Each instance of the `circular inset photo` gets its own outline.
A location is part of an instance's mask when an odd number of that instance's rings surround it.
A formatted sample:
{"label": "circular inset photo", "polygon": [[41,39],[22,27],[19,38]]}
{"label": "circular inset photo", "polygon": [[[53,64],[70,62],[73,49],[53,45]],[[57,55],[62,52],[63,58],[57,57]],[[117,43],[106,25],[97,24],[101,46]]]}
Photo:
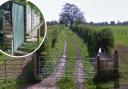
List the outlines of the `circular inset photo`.
{"label": "circular inset photo", "polygon": [[17,1],[10,1],[6,2],[0,6],[0,49],[4,54],[9,55],[15,57],[21,57],[32,54],[34,52],[40,47],[43,42],[45,38],[46,32],[46,27],[43,15],[39,9],[32,3],[28,1],[22,1],[15,0]]}

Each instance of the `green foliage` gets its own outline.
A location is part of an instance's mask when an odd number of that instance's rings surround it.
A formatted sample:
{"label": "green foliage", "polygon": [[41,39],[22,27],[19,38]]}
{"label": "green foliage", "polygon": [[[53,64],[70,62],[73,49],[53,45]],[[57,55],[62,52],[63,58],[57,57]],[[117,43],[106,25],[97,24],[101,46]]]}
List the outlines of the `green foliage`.
{"label": "green foliage", "polygon": [[99,82],[101,83],[97,82],[93,82],[93,80],[86,80],[85,85],[87,88],[88,89],[109,89],[113,87],[113,82]]}
{"label": "green foliage", "polygon": [[[91,29],[96,29],[94,30],[99,31],[106,28],[110,28],[111,30],[114,34],[114,42],[115,40],[114,45],[116,46],[118,44],[122,44],[126,46],[128,46],[128,39],[127,41],[128,37],[128,26],[122,26],[118,25],[116,26],[98,26],[90,25],[86,25],[87,27]],[[82,24],[81,26],[83,26]],[[84,27],[85,27],[85,26],[84,25]]]}
{"label": "green foliage", "polygon": [[45,40],[41,46],[41,48],[40,48],[43,56],[46,56],[48,53],[47,48],[48,50],[47,40]]}
{"label": "green foliage", "polygon": [[[46,57],[45,56],[43,60],[44,62],[42,63],[44,70],[43,68],[44,77],[43,75],[44,78],[48,77],[49,74],[53,72],[54,67],[56,64],[57,63],[60,61],[60,58],[59,58],[61,55],[63,51],[64,43],[65,36],[64,27],[61,25],[52,25],[54,26],[49,26],[48,28],[47,41],[46,39],[47,43],[46,41],[47,50],[47,54],[45,55]],[[54,47],[51,46],[53,45],[52,41],[54,38],[56,40],[54,44]],[[48,61],[45,61],[46,60]]]}
{"label": "green foliage", "polygon": [[18,3],[24,5],[26,5],[26,0],[9,0],[16,3]]}
{"label": "green foliage", "polygon": [[48,29],[48,37],[47,35],[48,40],[47,38],[48,42],[49,48],[54,48],[55,45],[58,39],[58,37],[61,32],[62,29],[63,31],[63,27],[59,25],[55,25],[53,26],[49,26]]}
{"label": "green foliage", "polygon": [[[87,51],[86,44],[82,41],[80,37],[78,37],[78,35],[73,32],[72,31],[68,29],[67,31],[67,29],[65,30],[67,45],[67,57],[76,57],[76,45],[77,45],[80,49],[82,58],[83,57],[88,57],[88,53]],[[70,58],[68,58],[67,67],[63,76],[65,77],[63,78],[62,79],[58,81],[58,85],[60,89],[75,89],[75,83],[76,85],[75,80],[76,80],[73,75],[75,74],[76,70],[76,59]],[[88,68],[91,69],[91,65],[92,66],[90,62],[88,61],[90,60],[83,60],[84,63],[83,64],[85,63],[84,68]],[[66,80],[66,76],[68,76],[67,78]],[[75,46],[75,42],[76,44]]]}
{"label": "green foliage", "polygon": [[6,79],[8,80],[4,79],[6,80],[0,80],[0,89],[20,89],[24,86],[22,85],[25,85],[26,82],[24,81],[26,80],[20,79],[21,80],[17,79]]}
{"label": "green foliage", "polygon": [[69,78],[64,78],[62,79],[58,82],[58,84],[60,89],[75,89],[74,84],[74,83],[73,79]]}
{"label": "green foliage", "polygon": [[37,42],[30,42],[23,44],[21,49],[24,51],[29,52],[33,52],[38,46]]}
{"label": "green foliage", "polygon": [[30,62],[29,64],[28,62],[26,69],[27,67],[27,80],[32,82],[35,78],[33,68],[34,70],[34,65]]}
{"label": "green foliage", "polygon": [[58,34],[56,29],[51,35],[52,35],[52,43],[51,47],[53,48],[54,47],[57,40],[57,36]]}
{"label": "green foliage", "polygon": [[12,0],[10,1],[22,2],[26,2],[26,0]]}
{"label": "green foliage", "polygon": [[90,28],[86,26],[76,26],[72,27],[72,30],[75,32],[87,43],[88,49],[90,56],[95,56],[97,54],[98,50],[100,47],[104,49],[107,53],[110,53],[111,49],[114,45],[114,37],[113,33],[110,28],[100,29],[102,30],[97,30]]}
{"label": "green foliage", "polygon": [[84,23],[85,21],[85,19],[82,12],[80,10],[75,4],[66,3],[64,6],[60,15],[60,22],[61,24],[65,24],[65,26],[72,25],[76,23],[79,24],[80,23]]}
{"label": "green foliage", "polygon": [[0,52],[0,64],[2,64],[6,58],[7,56]]}
{"label": "green foliage", "polygon": [[102,30],[98,33],[99,39],[98,37],[97,42],[101,48],[104,48],[107,53],[110,53],[112,47],[114,47],[114,37],[113,33],[110,28],[107,28]]}
{"label": "green foliage", "polygon": [[41,81],[41,76],[37,76],[39,75],[35,76],[34,71],[34,67],[33,60],[27,64],[24,70],[25,70],[26,74],[26,79],[24,81],[27,83],[35,83]]}

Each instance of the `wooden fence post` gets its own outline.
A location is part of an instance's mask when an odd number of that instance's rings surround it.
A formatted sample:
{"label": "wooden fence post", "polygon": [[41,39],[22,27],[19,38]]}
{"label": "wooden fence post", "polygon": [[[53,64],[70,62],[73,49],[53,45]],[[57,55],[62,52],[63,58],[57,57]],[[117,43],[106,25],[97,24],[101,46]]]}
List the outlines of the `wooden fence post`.
{"label": "wooden fence post", "polygon": [[68,70],[67,66],[68,68],[67,64],[68,62],[67,59],[68,60],[66,56],[63,56],[66,58],[66,81],[68,79],[67,74],[67,68]]}
{"label": "wooden fence post", "polygon": [[100,55],[98,53],[97,58],[97,76],[101,75],[100,74]]}
{"label": "wooden fence post", "polygon": [[114,86],[115,89],[119,88],[119,58],[118,51],[115,51],[114,56],[114,75],[115,79]]}
{"label": "wooden fence post", "polygon": [[119,58],[118,51],[115,51],[114,56],[114,74],[117,79],[119,76]]}
{"label": "wooden fence post", "polygon": [[[5,79],[4,79],[6,84],[5,85],[7,84],[8,86],[8,81],[7,76],[8,78],[7,73],[7,69],[6,60],[4,60],[4,67]],[[5,89],[9,87],[5,86]]]}
{"label": "wooden fence post", "polygon": [[126,35],[126,28],[125,30],[125,37]]}
{"label": "wooden fence post", "polygon": [[40,42],[40,27],[37,31],[37,43],[39,46]]}
{"label": "wooden fence post", "polygon": [[37,76],[37,65],[36,54],[34,53],[32,58],[34,66],[34,76]]}

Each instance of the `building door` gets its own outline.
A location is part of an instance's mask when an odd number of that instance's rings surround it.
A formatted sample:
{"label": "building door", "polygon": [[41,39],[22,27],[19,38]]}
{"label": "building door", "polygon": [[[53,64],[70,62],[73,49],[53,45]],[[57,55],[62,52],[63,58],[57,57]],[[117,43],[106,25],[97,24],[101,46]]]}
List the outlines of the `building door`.
{"label": "building door", "polygon": [[13,32],[13,44],[12,51],[14,54],[14,51],[18,49],[24,42],[24,35],[25,37],[24,28],[24,6],[20,4],[14,3],[13,2],[12,13],[12,18]]}

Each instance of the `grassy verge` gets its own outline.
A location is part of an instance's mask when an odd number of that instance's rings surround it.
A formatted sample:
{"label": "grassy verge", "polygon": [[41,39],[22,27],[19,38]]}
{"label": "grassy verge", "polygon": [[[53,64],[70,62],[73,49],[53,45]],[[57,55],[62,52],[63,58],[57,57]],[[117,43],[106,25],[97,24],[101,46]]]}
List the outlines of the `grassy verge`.
{"label": "grassy verge", "polygon": [[[94,30],[99,30],[107,27],[108,29],[108,27],[112,29],[114,33],[115,45],[116,46],[112,49],[114,50],[117,45],[121,44],[125,46],[125,49],[128,48],[127,46],[128,44],[128,35],[124,35],[124,34],[128,34],[126,28],[128,28],[127,26],[89,26],[92,28],[97,28]],[[75,48],[73,47],[74,43],[73,45],[73,40],[76,40],[79,45],[81,52],[81,56],[87,58],[85,57],[89,57],[88,50],[87,52],[87,47],[86,43],[83,42],[80,37],[76,35],[68,30],[66,34],[67,34],[67,42],[69,42],[68,45],[68,56],[72,56],[72,57],[76,56],[75,50],[74,50]],[[114,81],[100,82],[94,82],[94,80],[92,79],[86,79],[84,84],[87,89],[109,89],[114,87]],[[59,87],[61,88],[59,89],[74,89],[75,87],[74,79],[75,78],[71,77],[67,79],[65,78],[61,79],[58,83]],[[125,79],[126,76],[124,72],[125,72],[128,67],[128,65],[127,67],[125,63],[125,65],[120,63],[120,73],[121,75],[120,80],[120,84],[122,85],[126,85],[126,84],[128,81],[128,80]],[[93,70],[94,68],[92,64],[91,64],[89,60],[84,60],[84,68],[87,69],[91,69]],[[121,60],[122,58],[121,62],[126,62],[126,57],[127,59],[126,55],[127,55],[126,53],[127,49],[124,53],[124,50],[122,55],[122,52],[120,55]],[[73,68],[68,68],[67,71],[70,71],[72,75],[74,72],[75,67],[74,67],[76,59],[74,60],[70,59],[71,62],[72,60],[72,64],[74,64],[74,65],[72,65]],[[122,34],[124,33],[122,31],[118,32],[120,31],[114,31],[117,30],[121,30],[125,31],[126,29],[126,33]],[[85,71],[85,75],[86,73],[87,72],[93,72],[91,71]],[[71,65],[70,62],[69,62],[67,66],[70,65]],[[117,49],[121,49],[119,48],[117,47]],[[122,51],[119,50],[121,53]],[[88,77],[87,74],[86,77]],[[64,76],[66,76],[65,74]],[[68,84],[67,82],[68,80]],[[124,82],[121,82],[122,81]]]}
{"label": "grassy verge", "polygon": [[[23,80],[19,79],[21,80],[14,78],[18,75],[14,74],[13,73],[13,72],[16,73],[17,69],[16,68],[20,66],[18,65],[13,65],[15,66],[10,65],[6,65],[6,69],[8,69],[5,71],[11,71],[12,73],[7,72],[7,78],[5,78],[5,72],[4,74],[5,70],[4,61],[6,60],[7,56],[6,56],[1,53],[0,54],[0,89],[19,89],[24,86],[22,85],[25,85],[26,81],[24,80]],[[17,64],[21,62],[15,61],[17,62],[13,61]],[[13,78],[8,78],[11,77]],[[14,70],[15,68],[16,70]]]}
{"label": "grassy verge", "polygon": [[39,45],[38,46],[37,42],[29,42],[24,44],[23,43],[21,50],[24,51],[29,52],[33,52]]}
{"label": "grassy verge", "polygon": [[[48,56],[53,57],[61,57],[61,53],[62,55],[64,45],[65,39],[64,27],[60,25],[55,26],[57,25],[53,26],[55,27],[51,26],[53,27],[48,27],[48,40],[47,38],[48,44]],[[54,34],[52,34],[56,29],[57,31],[56,30],[57,34],[56,33],[57,37],[55,38],[56,40],[56,41],[54,45],[54,47],[52,47],[52,39],[54,39]]]}
{"label": "grassy verge", "polygon": [[0,51],[0,64],[4,62],[4,61],[7,56],[6,56],[2,53]]}
{"label": "grassy verge", "polygon": [[21,89],[25,83],[25,81],[23,80],[11,79],[7,79],[9,80],[0,80],[0,89]]}
{"label": "grassy verge", "polygon": [[[120,72],[120,79],[119,81],[120,85],[127,85],[126,82],[127,84],[128,80],[127,78],[126,80],[127,74],[126,74],[128,66],[127,65],[128,62],[127,59],[128,52],[127,54],[128,50],[128,39],[127,41],[128,37],[128,29],[127,31],[128,26],[89,26],[90,28],[94,28],[96,30],[100,30],[106,28],[111,28],[111,29],[114,33],[114,37],[115,41],[114,45],[115,45],[112,51],[114,52],[114,50],[118,50],[120,58],[120,70],[119,68]],[[93,80],[87,80],[85,83],[85,84],[88,88],[89,89],[109,89],[113,87],[114,87],[114,81],[102,82],[93,82]]]}
{"label": "grassy verge", "polygon": [[[44,74],[44,78],[51,74],[52,73],[55,66],[60,60],[61,55],[62,56],[64,45],[65,39],[65,35],[63,27],[64,28],[62,25],[56,25],[58,26],[55,25],[53,26],[48,27],[48,28],[47,43],[48,47],[46,60],[44,64],[44,69],[43,70]],[[55,39],[54,47],[52,41],[52,40]]]}
{"label": "grassy verge", "polygon": [[[67,53],[68,57],[76,57],[76,50],[74,42],[78,44],[76,45],[79,46],[81,54],[81,58],[82,57],[88,58],[89,56],[87,48],[87,46],[79,36],[75,33],[70,30],[68,30],[66,31],[67,37],[67,44],[68,42],[67,47],[68,45],[67,49]],[[75,77],[72,75],[74,75],[76,71],[75,72],[76,66],[76,59],[69,58],[67,62],[67,75],[66,74],[66,72],[64,76],[67,77],[65,76],[69,77],[66,79],[67,78],[62,78],[58,83],[60,89],[75,89],[75,85],[76,85],[75,81]],[[89,60],[85,60],[85,58],[83,61],[84,65],[84,69],[92,69],[93,71],[93,66],[91,64]],[[84,86],[90,86],[90,85],[86,83],[86,85]],[[86,71],[84,72],[88,72],[90,71]],[[87,75],[84,77],[88,77]],[[86,80],[84,81],[86,82]]]}

